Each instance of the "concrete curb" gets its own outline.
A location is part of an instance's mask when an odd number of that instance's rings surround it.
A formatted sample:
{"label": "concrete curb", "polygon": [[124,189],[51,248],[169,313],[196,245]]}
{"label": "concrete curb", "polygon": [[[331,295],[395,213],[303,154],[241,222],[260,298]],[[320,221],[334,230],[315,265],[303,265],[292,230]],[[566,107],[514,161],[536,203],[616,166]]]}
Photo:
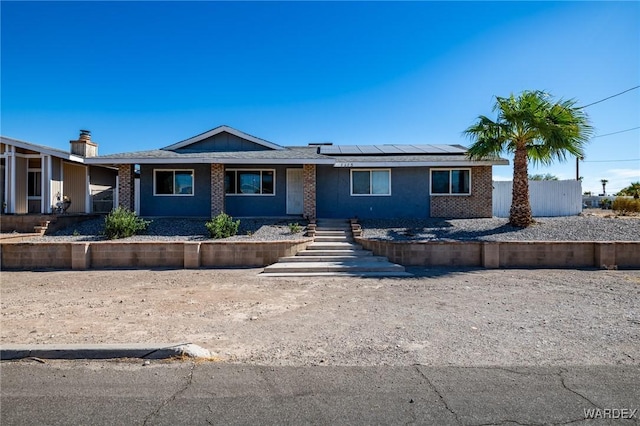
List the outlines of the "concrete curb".
{"label": "concrete curb", "polygon": [[180,343],[178,344],[121,344],[87,345],[74,344],[62,345],[49,344],[39,345],[0,345],[0,360],[14,360],[32,357],[47,359],[104,359],[127,358],[156,359],[163,359],[182,356],[192,358],[212,358],[212,352],[192,343]]}

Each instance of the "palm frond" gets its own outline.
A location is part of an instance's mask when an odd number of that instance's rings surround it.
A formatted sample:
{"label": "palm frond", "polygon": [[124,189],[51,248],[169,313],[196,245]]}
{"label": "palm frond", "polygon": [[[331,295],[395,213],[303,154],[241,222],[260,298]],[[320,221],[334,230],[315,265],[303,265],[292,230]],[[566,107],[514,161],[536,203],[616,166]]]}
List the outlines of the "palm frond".
{"label": "palm frond", "polygon": [[505,143],[508,139],[506,136],[506,131],[501,124],[496,122],[485,116],[478,116],[478,121],[465,130],[463,134],[472,141],[472,145],[468,148],[467,155],[472,159],[478,159],[490,156],[497,156],[504,151]]}

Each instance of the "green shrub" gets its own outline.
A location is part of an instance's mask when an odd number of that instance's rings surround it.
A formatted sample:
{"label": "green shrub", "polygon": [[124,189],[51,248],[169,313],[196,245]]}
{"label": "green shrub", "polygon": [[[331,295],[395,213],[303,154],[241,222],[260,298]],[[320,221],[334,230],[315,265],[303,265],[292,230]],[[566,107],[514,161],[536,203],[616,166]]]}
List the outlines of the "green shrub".
{"label": "green shrub", "polygon": [[624,215],[631,213],[640,213],[640,199],[629,198],[623,197],[617,197],[612,204],[612,209],[619,214]]}
{"label": "green shrub", "polygon": [[105,217],[105,225],[103,233],[108,239],[116,239],[129,237],[138,233],[146,230],[151,221],[146,221],[139,217],[133,212],[123,207],[119,206],[113,210]]}
{"label": "green shrub", "polygon": [[234,221],[232,217],[224,213],[220,213],[215,217],[205,223],[205,226],[209,232],[211,238],[217,239],[222,238],[226,238],[237,234],[240,223],[240,220]]}
{"label": "green shrub", "polygon": [[288,226],[291,234],[293,234],[301,232],[302,228],[298,223],[289,223]]}

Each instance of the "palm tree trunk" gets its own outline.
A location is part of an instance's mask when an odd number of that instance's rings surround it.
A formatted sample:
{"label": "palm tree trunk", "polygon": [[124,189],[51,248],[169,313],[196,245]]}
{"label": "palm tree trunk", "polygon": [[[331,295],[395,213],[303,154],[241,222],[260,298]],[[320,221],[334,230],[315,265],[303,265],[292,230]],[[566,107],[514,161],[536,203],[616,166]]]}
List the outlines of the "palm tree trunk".
{"label": "palm tree trunk", "polygon": [[521,227],[527,227],[533,222],[529,197],[528,174],[528,158],[525,143],[518,143],[515,151],[514,160],[514,169],[512,195],[512,203],[510,213],[509,221],[512,226]]}

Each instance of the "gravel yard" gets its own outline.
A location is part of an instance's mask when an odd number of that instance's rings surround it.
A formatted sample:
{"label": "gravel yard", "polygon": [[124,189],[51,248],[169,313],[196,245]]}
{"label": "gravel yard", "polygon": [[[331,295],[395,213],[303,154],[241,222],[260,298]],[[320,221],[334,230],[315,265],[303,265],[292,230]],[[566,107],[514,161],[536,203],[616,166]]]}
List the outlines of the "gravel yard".
{"label": "gravel yard", "polygon": [[[390,240],[430,240],[501,241],[640,241],[640,216],[615,216],[609,212],[604,216],[601,210],[596,209],[596,213],[587,213],[582,215],[566,217],[548,217],[536,218],[536,223],[525,229],[510,227],[506,218],[469,219],[409,219],[361,220],[364,238]],[[152,222],[145,234],[128,238],[127,241],[197,241],[209,239],[204,218],[151,218]],[[267,241],[300,239],[304,237],[304,232],[291,233],[288,223],[298,223],[304,228],[307,222],[290,219],[241,219],[239,234],[225,241]],[[106,239],[100,235],[103,227],[104,219],[98,217],[58,231],[51,235],[35,238],[30,241],[98,241]]]}
{"label": "gravel yard", "polygon": [[368,239],[389,240],[419,240],[497,241],[640,241],[640,216],[618,217],[586,214],[566,217],[545,217],[535,218],[536,222],[532,226],[523,229],[510,226],[507,218],[467,219],[422,219],[362,220],[363,236]]}
{"label": "gravel yard", "polygon": [[[151,222],[146,232],[142,235],[138,235],[122,240],[125,241],[201,241],[210,239],[204,224],[208,220],[204,218],[148,218]],[[304,228],[307,222],[282,219],[241,219],[238,235],[224,239],[227,241],[265,241],[292,240],[304,238]],[[70,227],[59,230],[52,234],[29,240],[33,242],[80,241],[96,241],[107,240],[101,234],[104,224],[104,218],[97,218],[82,222]],[[299,223],[302,227],[300,232],[292,233],[289,227],[289,223]]]}

